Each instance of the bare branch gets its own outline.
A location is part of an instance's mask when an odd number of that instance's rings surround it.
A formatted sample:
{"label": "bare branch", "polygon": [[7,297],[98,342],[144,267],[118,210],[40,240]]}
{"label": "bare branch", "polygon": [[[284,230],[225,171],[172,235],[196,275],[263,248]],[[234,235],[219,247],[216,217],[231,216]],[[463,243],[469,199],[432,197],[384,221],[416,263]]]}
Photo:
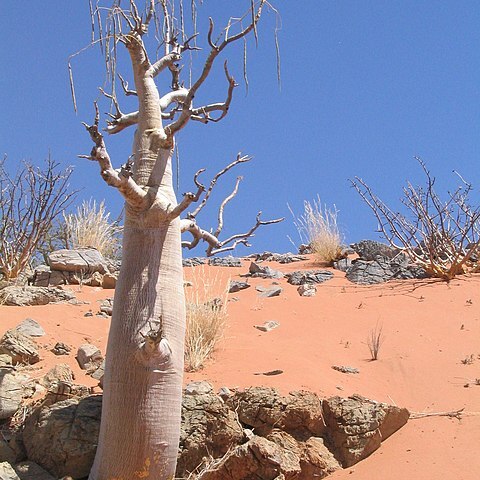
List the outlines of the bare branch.
{"label": "bare branch", "polygon": [[122,87],[126,96],[137,96],[137,92],[128,88],[128,83],[118,72],[117,75],[121,81]]}
{"label": "bare branch", "polygon": [[227,204],[235,197],[238,192],[238,188],[240,183],[244,178],[238,175],[235,186],[231,194],[226,197],[221,203],[219,208],[218,217],[218,225],[216,231],[214,232],[214,236],[218,237],[222,230],[224,222],[223,217],[224,209]]}

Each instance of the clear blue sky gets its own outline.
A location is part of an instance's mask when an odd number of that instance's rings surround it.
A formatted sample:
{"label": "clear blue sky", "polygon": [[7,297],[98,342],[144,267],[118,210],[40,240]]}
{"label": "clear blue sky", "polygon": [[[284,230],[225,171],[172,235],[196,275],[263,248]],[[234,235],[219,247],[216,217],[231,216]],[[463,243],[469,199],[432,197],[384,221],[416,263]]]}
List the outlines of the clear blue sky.
{"label": "clear blue sky", "polygon": [[[311,200],[318,194],[325,203],[339,208],[339,221],[348,242],[375,237],[376,223],[371,213],[347,182],[355,175],[363,177],[383,199],[398,207],[401,188],[408,179],[415,183],[423,181],[413,155],[422,157],[436,176],[440,191],[456,184],[450,171],[457,170],[476,185],[480,185],[479,161],[480,145],[480,4],[476,1],[366,1],[278,0],[274,3],[282,15],[282,29],[279,33],[282,70],[281,90],[277,85],[273,33],[275,17],[270,14],[259,27],[259,48],[251,41],[248,51],[249,94],[242,83],[242,51],[234,48],[225,53],[231,58],[231,72],[240,83],[229,114],[221,124],[190,124],[180,135],[180,193],[192,189],[192,175],[198,168],[207,167],[206,179],[234,158],[238,150],[256,157],[225,180],[218,192],[219,196],[231,189],[237,174],[245,176],[239,194],[226,210],[226,234],[248,229],[260,209],[266,218],[286,216],[285,223],[258,231],[251,251],[287,251],[293,249],[286,235],[298,240],[286,203],[299,213],[304,199]],[[92,120],[92,102],[104,80],[102,59],[97,48],[89,50],[72,62],[79,110],[75,115],[70,95],[66,58],[90,42],[90,19],[87,1],[22,2],[3,0],[0,23],[3,39],[0,57],[1,152],[8,154],[11,165],[25,158],[37,163],[50,154],[64,165],[76,165],[72,185],[83,188],[77,199],[105,199],[114,216],[120,212],[122,203],[118,194],[101,181],[96,164],[75,158],[78,153],[88,153],[92,145],[80,122]],[[202,14],[224,19],[228,5],[232,15],[243,13],[248,1],[203,0]],[[114,164],[119,166],[129,156],[132,131],[106,138]],[[220,61],[202,97],[209,101],[223,100],[225,89]],[[216,208],[199,219],[204,228],[215,227]],[[125,110],[132,108],[132,103],[120,98]],[[129,69],[122,66],[122,72],[129,79]]]}

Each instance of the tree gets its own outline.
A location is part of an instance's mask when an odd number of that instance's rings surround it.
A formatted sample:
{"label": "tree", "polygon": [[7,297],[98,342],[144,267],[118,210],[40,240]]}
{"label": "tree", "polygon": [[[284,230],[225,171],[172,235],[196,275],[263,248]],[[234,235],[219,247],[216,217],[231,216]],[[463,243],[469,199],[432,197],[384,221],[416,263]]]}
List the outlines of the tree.
{"label": "tree", "polygon": [[[267,0],[249,1],[249,11],[238,21],[231,19],[216,41],[215,26],[211,19],[207,38],[209,50],[198,77],[188,89],[181,84],[179,62],[185,52],[196,49],[197,35],[195,21],[192,36],[186,38],[184,24],[184,9],[181,1],[174,11],[174,2],[149,0],[142,14],[135,2],[131,0],[126,11],[117,0],[107,9],[91,7],[92,23],[105,11],[107,16],[106,26],[103,30],[97,25],[111,78],[116,78],[116,47],[123,43],[130,55],[135,91],[129,89],[124,77],[119,77],[125,93],[138,98],[138,111],[124,115],[120,109],[113,84],[111,93],[102,92],[110,99],[115,109],[106,128],[108,133],[115,134],[132,125],[136,126],[132,155],[119,171],[113,168],[99,124],[99,109],[95,103],[96,115],[92,125],[85,125],[94,143],[91,155],[82,156],[99,163],[102,177],[107,184],[118,189],[125,199],[125,218],[121,269],[116,288],[113,313],[107,348],[101,429],[96,457],[89,480],[131,480],[136,478],[164,480],[174,478],[180,428],[185,322],[185,307],[181,253],[181,230],[190,232],[195,238],[186,247],[204,238],[209,244],[209,254],[232,248],[239,242],[245,243],[254,230],[264,223],[258,215],[256,225],[248,232],[220,242],[217,237],[223,223],[223,206],[219,213],[219,227],[213,235],[198,227],[195,220],[198,209],[181,222],[180,216],[194,202],[198,201],[205,188],[198,180],[199,171],[195,177],[197,193],[187,193],[177,204],[172,183],[172,155],[175,144],[175,135],[192,120],[204,123],[221,120],[227,114],[236,84],[225,63],[224,68],[228,86],[226,100],[195,108],[193,99],[208,77],[219,54],[230,44],[244,38],[250,33],[257,36],[257,25]],[[149,28],[153,26],[163,45],[162,56],[153,62],[149,58],[145,42]],[[161,96],[155,81],[156,77],[169,71],[171,75],[171,91]],[[206,192],[207,199],[219,172]],[[224,207],[235,192],[221,203]],[[192,0],[190,8],[197,8]],[[240,156],[234,164],[242,161]]]}

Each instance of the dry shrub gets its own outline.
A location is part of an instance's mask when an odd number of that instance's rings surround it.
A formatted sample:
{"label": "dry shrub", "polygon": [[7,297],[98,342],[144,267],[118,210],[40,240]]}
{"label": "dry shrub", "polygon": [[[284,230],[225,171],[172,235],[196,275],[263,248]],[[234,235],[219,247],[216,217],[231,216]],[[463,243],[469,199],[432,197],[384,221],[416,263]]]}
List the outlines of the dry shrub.
{"label": "dry shrub", "polygon": [[383,329],[383,325],[377,324],[374,329],[371,330],[367,338],[367,345],[369,349],[372,361],[378,360],[379,351],[384,340]]}
{"label": "dry shrub", "polygon": [[116,221],[110,221],[110,213],[106,211],[104,200],[97,205],[95,200],[88,201],[84,201],[75,214],[64,215],[65,224],[70,244],[74,248],[89,247],[97,249],[105,258],[115,258],[118,254],[120,247],[120,237],[123,227]]}
{"label": "dry shrub", "polygon": [[304,201],[304,213],[298,217],[290,210],[294,218],[294,224],[303,243],[309,244],[312,251],[319,262],[330,264],[342,257],[342,245],[343,237],[339,230],[337,222],[338,212],[337,207],[329,208],[322,204],[320,199],[317,195],[317,199],[312,202]]}
{"label": "dry shrub", "polygon": [[227,300],[229,280],[224,284],[216,272],[215,274],[202,267],[191,267],[193,286],[186,287],[187,327],[185,341],[185,370],[194,371],[201,369],[206,361],[213,353],[223,334],[227,316]]}

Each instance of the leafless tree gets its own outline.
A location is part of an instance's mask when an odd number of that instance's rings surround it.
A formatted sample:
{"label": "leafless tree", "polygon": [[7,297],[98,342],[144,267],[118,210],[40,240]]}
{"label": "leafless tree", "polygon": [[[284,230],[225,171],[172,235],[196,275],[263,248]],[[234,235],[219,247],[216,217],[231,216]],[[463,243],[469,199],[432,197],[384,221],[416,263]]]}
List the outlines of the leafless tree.
{"label": "leafless tree", "polygon": [[37,246],[43,241],[54,221],[72,201],[77,192],[69,191],[69,181],[72,171],[71,167],[61,171],[57,163],[49,155],[43,168],[36,167],[29,163],[24,162],[22,167],[12,176],[6,168],[6,156],[0,163],[0,270],[6,279],[15,279],[25,270],[35,253]]}
{"label": "leafless tree", "polygon": [[[263,11],[272,6],[265,0],[247,0],[245,14],[238,18],[231,18],[223,30],[218,31],[211,18],[206,36],[199,35],[196,26],[197,6],[195,1],[149,0],[142,9],[134,0],[123,2],[115,0],[106,7],[90,4],[94,38],[91,44],[101,44],[112,88],[101,90],[114,107],[105,131],[115,135],[133,124],[136,128],[132,155],[120,169],[113,168],[99,124],[100,116],[97,104],[94,122],[86,127],[94,144],[92,151],[85,158],[98,162],[103,180],[122,194],[125,200],[125,218],[121,269],[115,292],[114,308],[107,349],[101,429],[96,457],[89,480],[131,479],[136,478],[165,480],[174,478],[180,428],[185,322],[185,306],[181,252],[181,230],[194,235],[190,247],[202,238],[207,241],[209,255],[245,243],[258,227],[266,223],[258,215],[255,225],[247,232],[222,241],[217,238],[223,227],[223,209],[236,190],[222,202],[219,211],[219,224],[215,232],[208,234],[196,224],[198,208],[181,221],[181,216],[205,193],[204,204],[221,172],[217,174],[207,190],[195,176],[197,192],[184,194],[183,199],[177,204],[172,183],[172,159],[176,134],[191,121],[205,123],[221,121],[228,112],[236,84],[225,63],[226,94],[221,101],[203,105],[195,105],[196,96],[210,74],[219,55],[232,43],[243,40],[250,34],[257,38],[257,26]],[[207,52],[196,79],[192,69],[192,82],[183,82],[182,59],[198,48],[203,37]],[[117,54],[122,46],[126,48],[131,61],[134,90],[117,71]],[[123,114],[116,92],[115,81],[118,77],[125,95],[137,97],[138,110]],[[160,93],[156,78],[170,76],[170,91]],[[155,58],[149,56],[148,32],[159,41]],[[240,155],[235,162],[247,161]],[[190,27],[185,26],[190,17]]]}
{"label": "leafless tree", "polygon": [[416,158],[426,177],[426,187],[416,187],[409,183],[403,189],[404,196],[401,200],[408,212],[408,216],[394,211],[383,202],[361,178],[356,177],[351,183],[365,202],[370,207],[378,221],[379,229],[390,245],[402,251],[414,262],[422,266],[429,275],[447,280],[450,280],[459,274],[478,271],[480,267],[480,207],[471,205],[469,196],[474,187],[457,174],[462,184],[452,192],[448,192],[447,199],[443,201],[435,189],[435,179],[420,158]]}

